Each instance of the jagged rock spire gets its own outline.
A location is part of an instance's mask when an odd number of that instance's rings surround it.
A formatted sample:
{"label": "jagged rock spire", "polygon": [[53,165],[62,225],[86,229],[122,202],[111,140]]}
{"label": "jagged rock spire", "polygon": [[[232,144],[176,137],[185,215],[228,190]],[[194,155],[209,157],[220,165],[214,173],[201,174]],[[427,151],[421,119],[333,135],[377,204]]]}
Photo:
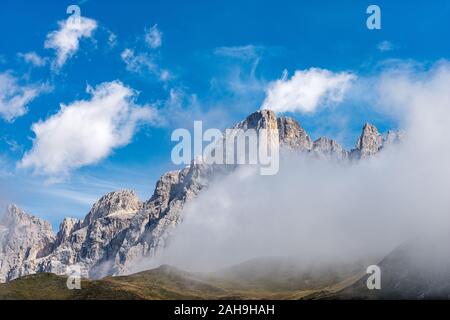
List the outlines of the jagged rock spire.
{"label": "jagged rock spire", "polygon": [[377,128],[373,124],[366,123],[363,128],[362,133],[356,144],[355,149],[360,158],[366,158],[375,154],[380,150],[383,144],[383,139]]}
{"label": "jagged rock spire", "polygon": [[390,145],[394,145],[403,141],[406,135],[406,133],[402,131],[394,131],[390,130],[384,135],[383,136],[383,147]]}
{"label": "jagged rock spire", "polygon": [[239,122],[235,127],[244,130],[251,129],[260,130],[258,129],[277,130],[278,128],[276,115],[273,111],[264,109],[253,113],[247,117],[244,121]]}
{"label": "jagged rock spire", "polygon": [[312,141],[304,129],[300,126],[298,122],[291,118],[283,116],[277,118],[276,113],[270,110],[264,109],[256,112],[247,117],[245,120],[237,124],[236,127],[244,130],[251,129],[259,130],[260,129],[267,129],[277,134],[281,146],[302,151],[311,150],[312,146]]}
{"label": "jagged rock spire", "polygon": [[74,230],[78,229],[81,227],[81,223],[78,219],[66,217],[60,225],[56,238],[55,246],[58,246],[65,242],[70,241],[70,237]]}
{"label": "jagged rock spire", "polygon": [[306,131],[302,128],[298,122],[291,118],[283,116],[280,116],[277,121],[279,133],[280,144],[291,149],[301,150],[302,151],[311,150],[313,145],[312,141]]}
{"label": "jagged rock spire", "polygon": [[335,141],[329,138],[323,137],[317,139],[313,144],[312,150],[317,157],[322,158],[329,158],[333,157],[339,160],[347,159],[348,153],[344,148]]}

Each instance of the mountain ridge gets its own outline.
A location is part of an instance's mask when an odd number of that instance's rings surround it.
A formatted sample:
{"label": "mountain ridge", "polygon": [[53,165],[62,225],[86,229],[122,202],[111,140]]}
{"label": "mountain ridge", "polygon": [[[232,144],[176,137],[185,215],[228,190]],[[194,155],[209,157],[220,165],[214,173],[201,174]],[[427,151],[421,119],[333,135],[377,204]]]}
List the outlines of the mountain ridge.
{"label": "mountain ridge", "polygon": [[[193,162],[190,166],[163,174],[156,184],[153,195],[147,200],[142,202],[133,191],[125,190],[108,193],[97,201],[83,220],[65,217],[56,235],[47,222],[27,214],[14,205],[7,208],[6,219],[0,220],[0,282],[6,282],[27,275],[42,272],[65,274],[69,266],[76,264],[81,266],[88,277],[96,279],[109,275],[119,275],[133,272],[133,262],[143,257],[151,257],[166,246],[171,232],[182,220],[181,212],[185,204],[193,199],[216,178],[233,171],[233,167],[214,165],[208,165]],[[291,152],[302,152],[320,158],[335,158],[340,161],[349,161],[365,159],[376,154],[383,148],[384,144],[396,142],[404,138],[400,133],[390,132],[383,137],[374,126],[366,123],[354,149],[346,150],[332,139],[323,137],[313,141],[297,121],[285,116],[277,117],[275,113],[269,110],[260,110],[250,115],[244,120],[234,126],[240,129],[266,129],[278,131],[279,143],[282,148]]]}

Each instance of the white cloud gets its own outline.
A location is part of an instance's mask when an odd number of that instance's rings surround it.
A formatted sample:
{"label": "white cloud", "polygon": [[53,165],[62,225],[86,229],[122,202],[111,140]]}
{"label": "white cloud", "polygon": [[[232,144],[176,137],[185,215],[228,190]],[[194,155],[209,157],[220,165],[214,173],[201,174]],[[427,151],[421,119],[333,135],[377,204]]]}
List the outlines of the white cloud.
{"label": "white cloud", "polygon": [[20,53],[17,55],[25,61],[25,62],[30,64],[36,67],[42,67],[46,65],[47,61],[47,59],[40,56],[35,52],[29,52],[27,53]]}
{"label": "white cloud", "polygon": [[335,73],[325,69],[312,68],[302,71],[296,71],[294,75],[289,79],[286,70],[281,79],[270,83],[266,91],[266,97],[262,107],[278,112],[293,112],[312,113],[319,107],[323,105],[335,104],[342,102],[345,94],[352,82],[356,77],[354,74],[346,72]]}
{"label": "white cloud", "polygon": [[161,70],[160,76],[160,80],[164,82],[168,81],[171,77],[172,76],[170,72],[168,70],[164,69],[165,70]]}
{"label": "white cloud", "polygon": [[145,41],[150,48],[155,49],[162,46],[162,33],[158,28],[156,24],[146,32],[145,37]]}
{"label": "white cloud", "polygon": [[59,68],[63,66],[67,59],[73,56],[78,51],[81,38],[90,38],[93,32],[97,27],[97,23],[95,20],[83,17],[76,19],[69,17],[67,20],[59,22],[59,30],[53,31],[47,35],[47,39],[45,43],[45,48],[53,49],[56,50],[56,57],[55,66]]}
{"label": "white cloud", "polygon": [[17,118],[27,113],[27,105],[41,94],[50,90],[49,85],[20,85],[18,79],[9,73],[0,73],[0,117],[9,122],[13,122]]}
{"label": "white cloud", "polygon": [[109,35],[108,36],[108,45],[112,48],[116,46],[117,46],[117,41],[118,43],[117,37],[118,36],[114,33],[110,31],[108,31]]}
{"label": "white cloud", "polygon": [[121,54],[121,58],[126,65],[126,69],[131,72],[138,73],[142,73],[149,72],[157,76],[160,81],[165,82],[169,81],[173,77],[170,71],[166,69],[161,69],[155,62],[153,57],[147,54],[143,53],[135,53],[133,49],[126,48]]}
{"label": "white cloud", "polygon": [[392,51],[394,49],[394,45],[390,42],[386,40],[381,42],[377,45],[377,49],[382,52]]}
{"label": "white cloud", "polygon": [[11,152],[21,152],[23,149],[22,145],[21,145],[16,141],[14,139],[10,139],[7,137],[2,137],[1,139],[0,137],[0,141],[4,142],[8,147]]}
{"label": "white cloud", "polygon": [[143,54],[137,54],[131,49],[127,48],[121,53],[121,57],[125,64],[128,71],[139,73],[145,71],[149,71],[153,73],[156,73],[158,69],[157,65],[153,61],[153,60],[150,56]]}
{"label": "white cloud", "polygon": [[[121,60],[126,64],[126,69],[131,72],[146,75],[149,73],[157,77],[159,81],[166,82],[170,80],[175,76],[168,70],[159,65],[160,59],[160,55],[154,50],[162,45],[162,33],[155,24],[153,27],[145,31],[144,40],[148,48],[143,47],[143,50],[136,50],[136,48],[127,48],[121,52]],[[138,37],[139,47],[142,47],[142,37]]]}
{"label": "white cloud", "polygon": [[243,46],[221,47],[215,49],[214,52],[217,55],[245,60],[252,60],[256,59],[260,57],[260,54],[263,49],[263,48],[258,46],[252,45],[247,45]]}
{"label": "white cloud", "polygon": [[149,106],[139,106],[134,103],[136,92],[117,81],[101,84],[94,88],[88,87],[88,92],[92,95],[89,100],[76,101],[68,105],[61,105],[60,111],[46,120],[33,124],[32,129],[36,136],[31,150],[25,154],[19,165],[20,168],[33,168],[35,173],[48,176],[53,179],[59,179],[69,174],[71,170],[84,166],[97,163],[110,155],[113,150],[129,144],[139,125],[143,123],[151,123],[157,119],[157,110]]}

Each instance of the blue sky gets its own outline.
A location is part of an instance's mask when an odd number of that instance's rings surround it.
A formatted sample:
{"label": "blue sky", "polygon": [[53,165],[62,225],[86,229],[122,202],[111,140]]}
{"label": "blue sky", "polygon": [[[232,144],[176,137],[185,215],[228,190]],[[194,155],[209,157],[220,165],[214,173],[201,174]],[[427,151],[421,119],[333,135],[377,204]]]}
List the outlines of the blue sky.
{"label": "blue sky", "polygon": [[[174,168],[170,160],[172,130],[179,127],[191,128],[193,120],[203,120],[206,127],[225,128],[261,107],[266,98],[269,87],[287,71],[287,80],[297,71],[319,68],[334,74],[356,74],[360,77],[370,77],[387,63],[394,61],[415,61],[426,64],[449,58],[450,3],[446,1],[375,1],[382,9],[382,30],[368,30],[366,26],[366,8],[373,2],[365,1],[145,1],[94,0],[80,1],[17,1],[2,1],[0,13],[0,85],[3,108],[17,108],[15,114],[9,109],[0,116],[0,201],[16,203],[28,211],[57,225],[64,216],[84,217],[94,200],[107,192],[124,188],[135,189],[143,200],[150,197],[157,179],[164,172]],[[94,103],[94,96],[102,93],[99,84],[119,84],[108,91],[125,88],[132,90],[131,104],[125,106],[124,126],[108,131],[114,138],[119,129],[122,142],[108,141],[102,154],[87,155],[83,160],[65,155],[57,169],[48,167],[47,146],[54,146],[52,138],[44,138],[45,132],[58,133],[62,131],[50,131],[49,119],[63,120],[57,117],[61,103],[72,108],[79,101]],[[397,127],[396,119],[360,102],[346,100],[337,106],[318,108],[312,113],[294,109],[278,110],[298,119],[314,139],[324,134],[334,137],[348,148],[352,147],[364,122],[374,122],[382,131]],[[79,5],[85,26],[76,39],[76,48],[65,54],[51,33],[63,29],[58,23],[67,20],[66,8],[73,3]],[[73,134],[65,141],[67,153],[74,149],[90,146],[88,142],[78,145],[78,135]],[[35,145],[38,139],[32,125],[43,122],[42,146]],[[87,121],[72,129],[92,128]],[[28,164],[22,165],[26,154],[30,155]],[[58,65],[58,57],[64,61]],[[68,116],[66,122],[73,125]]]}

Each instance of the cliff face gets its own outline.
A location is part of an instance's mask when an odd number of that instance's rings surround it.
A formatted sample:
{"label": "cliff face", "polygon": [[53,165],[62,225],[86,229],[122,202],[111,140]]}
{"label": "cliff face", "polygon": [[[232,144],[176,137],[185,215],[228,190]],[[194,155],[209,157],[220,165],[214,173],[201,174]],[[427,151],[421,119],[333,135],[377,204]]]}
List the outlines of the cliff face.
{"label": "cliff face", "polygon": [[[87,276],[95,278],[126,273],[133,269],[133,262],[145,256],[151,256],[166,246],[171,232],[182,220],[181,212],[185,204],[196,196],[213,181],[233,170],[235,166],[210,165],[195,163],[183,169],[166,173],[158,180],[153,196],[147,201],[141,202],[133,191],[121,191],[109,193],[97,201],[82,222],[68,217],[61,223],[59,232],[55,235],[48,223],[25,213],[15,206],[10,206],[0,223],[0,282],[5,282],[26,275],[41,272],[64,274],[69,266],[76,264],[80,265]],[[320,158],[332,158],[342,161],[367,158],[374,155],[381,150],[384,144],[391,144],[401,140],[402,135],[392,132],[383,137],[373,125],[366,124],[354,150],[348,152],[336,142],[328,138],[320,138],[314,142],[295,119],[284,117],[277,117],[272,111],[262,110],[252,114],[233,128],[244,129],[268,129],[271,137],[277,137],[279,146],[289,152],[299,152]]]}
{"label": "cliff face", "polygon": [[295,150],[309,151],[313,148],[313,143],[311,139],[306,132],[300,125],[298,122],[291,118],[285,117],[283,116],[278,119],[277,123],[280,137],[280,142],[288,148]]}
{"label": "cliff face", "polygon": [[4,282],[16,278],[26,275],[34,272],[34,261],[51,253],[55,240],[55,236],[49,223],[27,214],[16,206],[12,205],[7,208],[5,215],[0,221],[0,282]]}

